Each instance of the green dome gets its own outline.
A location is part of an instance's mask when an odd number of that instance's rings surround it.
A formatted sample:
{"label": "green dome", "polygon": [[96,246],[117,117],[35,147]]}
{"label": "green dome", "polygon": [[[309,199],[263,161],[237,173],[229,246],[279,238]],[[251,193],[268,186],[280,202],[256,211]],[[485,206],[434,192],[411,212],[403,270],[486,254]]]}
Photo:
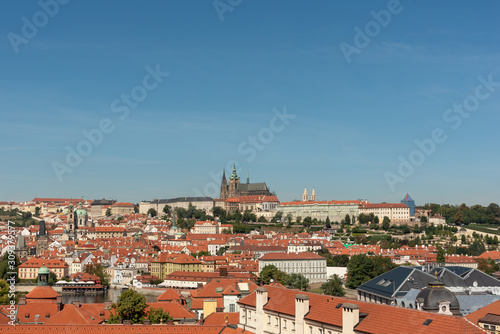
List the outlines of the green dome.
{"label": "green dome", "polygon": [[48,268],[43,265],[38,271],[39,276],[41,274],[49,274],[50,272]]}
{"label": "green dome", "polygon": [[88,215],[88,212],[86,210],[82,209],[78,209],[75,211],[76,215]]}

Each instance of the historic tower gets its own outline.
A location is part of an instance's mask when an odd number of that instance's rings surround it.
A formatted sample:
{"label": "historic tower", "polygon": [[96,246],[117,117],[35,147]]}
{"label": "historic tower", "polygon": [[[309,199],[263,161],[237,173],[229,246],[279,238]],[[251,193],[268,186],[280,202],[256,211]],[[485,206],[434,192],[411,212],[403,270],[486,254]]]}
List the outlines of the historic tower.
{"label": "historic tower", "polygon": [[233,163],[233,169],[232,174],[229,180],[228,189],[228,197],[238,197],[237,193],[237,189],[240,183],[240,179],[237,175],[236,170],[235,163]]}
{"label": "historic tower", "polygon": [[302,197],[302,202],[307,202],[309,201],[309,197],[306,187],[305,187]]}
{"label": "historic tower", "polygon": [[225,170],[224,168],[223,175],[221,185],[220,193],[220,197],[218,198],[224,199],[228,198],[228,187],[226,178],[225,174]]}
{"label": "historic tower", "polygon": [[316,196],[314,188],[313,188],[311,196],[311,201],[316,201]]}
{"label": "historic tower", "polygon": [[44,220],[40,220],[40,226],[38,235],[36,237],[36,254],[37,256],[41,255],[44,251],[48,250],[48,245],[49,237],[47,233],[46,232],[46,225]]}

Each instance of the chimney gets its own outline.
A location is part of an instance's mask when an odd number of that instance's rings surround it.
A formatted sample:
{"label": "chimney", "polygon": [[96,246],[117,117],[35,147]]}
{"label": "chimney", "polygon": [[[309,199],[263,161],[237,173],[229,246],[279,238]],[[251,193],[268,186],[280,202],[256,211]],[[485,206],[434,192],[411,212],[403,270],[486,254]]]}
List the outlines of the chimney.
{"label": "chimney", "polygon": [[256,317],[257,321],[256,326],[256,334],[263,334],[264,332],[264,314],[263,307],[267,304],[268,300],[268,291],[266,288],[260,287],[255,290],[256,292]]}
{"label": "chimney", "polygon": [[20,296],[19,299],[18,305],[26,305],[26,296],[24,295],[22,296]]}
{"label": "chimney", "polygon": [[143,321],[143,325],[150,325],[150,320],[146,319],[144,320]]}
{"label": "chimney", "polygon": [[342,334],[354,334],[354,328],[359,322],[359,306],[356,304],[349,303],[345,303],[343,304],[342,305]]}
{"label": "chimney", "polygon": [[62,296],[60,295],[56,297],[56,302],[58,310],[61,311],[63,307],[62,300]]}
{"label": "chimney", "polygon": [[123,320],[123,325],[131,325],[131,320]]}
{"label": "chimney", "polygon": [[304,319],[305,315],[309,312],[309,296],[301,294],[297,294],[295,297],[295,325],[296,333],[305,333],[304,328]]}

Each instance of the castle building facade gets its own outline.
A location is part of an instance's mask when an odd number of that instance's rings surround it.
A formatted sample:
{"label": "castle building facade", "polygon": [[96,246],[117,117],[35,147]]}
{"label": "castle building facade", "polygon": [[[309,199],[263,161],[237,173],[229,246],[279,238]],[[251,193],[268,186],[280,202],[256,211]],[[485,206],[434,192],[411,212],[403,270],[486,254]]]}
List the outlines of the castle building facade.
{"label": "castle building facade", "polygon": [[225,170],[223,171],[223,175],[221,183],[220,199],[237,198],[241,196],[251,196],[255,195],[272,196],[265,182],[255,183],[250,183],[249,176],[247,175],[246,183],[241,183],[240,178],[237,174],[235,164],[233,164],[233,170],[231,175],[227,181],[225,174]]}

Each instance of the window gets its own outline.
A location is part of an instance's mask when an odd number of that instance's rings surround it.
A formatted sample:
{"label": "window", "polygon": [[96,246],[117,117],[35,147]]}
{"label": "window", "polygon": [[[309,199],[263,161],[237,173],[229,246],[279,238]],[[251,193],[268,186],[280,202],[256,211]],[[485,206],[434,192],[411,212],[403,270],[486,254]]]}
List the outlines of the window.
{"label": "window", "polygon": [[283,328],[286,329],[287,324],[286,320],[283,320]]}
{"label": "window", "polygon": [[313,334],[313,327],[311,326],[309,326],[309,333],[312,334]]}
{"label": "window", "polygon": [[272,323],[271,322],[271,318],[272,317],[268,316],[268,324]]}
{"label": "window", "polygon": [[229,304],[229,312],[235,312],[235,304]]}
{"label": "window", "polygon": [[279,324],[279,320],[277,316],[275,319],[275,326],[278,326]]}
{"label": "window", "polygon": [[292,331],[295,331],[295,322],[292,322]]}

